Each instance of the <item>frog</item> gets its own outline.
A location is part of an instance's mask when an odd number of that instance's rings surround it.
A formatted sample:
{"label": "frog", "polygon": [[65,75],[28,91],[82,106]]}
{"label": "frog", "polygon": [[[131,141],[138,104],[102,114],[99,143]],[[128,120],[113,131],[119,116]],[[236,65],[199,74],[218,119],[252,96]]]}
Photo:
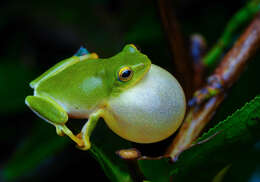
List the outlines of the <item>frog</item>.
{"label": "frog", "polygon": [[[89,53],[86,49],[81,47],[77,53],[71,57],[61,61],[52,67],[30,83],[30,87],[34,89],[34,93],[25,98],[26,105],[38,116],[55,127],[58,135],[62,136],[66,135],[76,143],[78,148],[85,150],[89,150],[91,146],[90,138],[100,118],[102,118],[110,129],[119,136],[127,140],[138,143],[152,143],[160,141],[168,137],[175,132],[182,122],[185,113],[186,103],[185,96],[179,83],[170,73],[156,65],[152,64],[148,56],[140,52],[134,44],[127,44],[119,53],[109,58],[99,58],[96,53]],[[66,125],[70,118],[83,119],[87,120],[78,134],[74,134]]]}

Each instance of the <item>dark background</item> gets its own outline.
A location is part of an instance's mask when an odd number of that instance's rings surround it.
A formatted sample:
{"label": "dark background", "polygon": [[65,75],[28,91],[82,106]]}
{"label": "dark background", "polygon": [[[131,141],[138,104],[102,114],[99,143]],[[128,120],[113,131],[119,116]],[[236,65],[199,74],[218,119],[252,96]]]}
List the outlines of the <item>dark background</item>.
{"label": "dark background", "polygon": [[[108,180],[96,161],[91,157],[89,153],[78,150],[69,139],[56,136],[54,128],[40,119],[25,106],[24,100],[27,95],[32,95],[33,91],[29,86],[30,81],[57,62],[73,55],[82,44],[91,52],[95,52],[101,57],[110,57],[117,53],[128,43],[133,43],[139,47],[144,54],[148,55],[152,62],[168,70],[174,74],[172,60],[168,45],[167,38],[164,34],[161,24],[157,2],[149,0],[133,0],[129,1],[113,0],[99,0],[53,1],[49,0],[41,1],[28,1],[8,0],[0,2],[0,114],[1,118],[0,133],[0,181],[51,181],[65,179],[65,181],[83,179],[87,181],[108,181]],[[201,33],[207,41],[208,47],[212,47],[223,31],[226,24],[233,14],[240,8],[244,6],[247,1],[243,0],[224,1],[218,0],[178,0],[174,1],[175,13],[187,41],[192,33]],[[259,60],[259,53],[252,61],[239,81],[231,90],[227,98],[213,119],[213,123],[224,119],[229,115],[255,96],[260,93],[259,78],[258,70],[260,65]],[[227,174],[225,181],[260,181],[259,143],[251,149],[232,165],[231,169]],[[144,155],[157,156],[163,153],[171,138],[158,144],[146,145],[133,145],[141,150]],[[47,149],[42,144],[48,145],[50,150],[54,140],[60,143],[60,147],[45,155]],[[234,34],[234,40],[240,35]]]}

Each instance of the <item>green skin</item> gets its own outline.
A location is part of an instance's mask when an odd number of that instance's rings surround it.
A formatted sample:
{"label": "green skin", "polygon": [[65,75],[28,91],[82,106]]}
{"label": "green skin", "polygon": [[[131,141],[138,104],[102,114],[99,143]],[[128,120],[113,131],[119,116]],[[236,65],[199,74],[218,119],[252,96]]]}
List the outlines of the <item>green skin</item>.
{"label": "green skin", "polygon": [[[88,150],[91,146],[89,138],[100,117],[104,118],[105,116],[109,98],[116,97],[125,90],[135,85],[150,70],[151,62],[147,56],[139,52],[134,45],[130,44],[125,46],[121,52],[111,58],[103,59],[98,59],[96,54],[88,54],[80,57],[74,56],[60,62],[54,66],[30,83],[30,85],[34,90],[34,96],[27,96],[25,102],[37,115],[56,127],[57,134],[62,135],[66,134],[74,141],[75,141],[82,150]],[[78,135],[74,135],[65,125],[69,117],[74,118],[88,118],[88,120]],[[119,76],[120,69],[130,67],[133,72],[131,79],[122,81]]]}

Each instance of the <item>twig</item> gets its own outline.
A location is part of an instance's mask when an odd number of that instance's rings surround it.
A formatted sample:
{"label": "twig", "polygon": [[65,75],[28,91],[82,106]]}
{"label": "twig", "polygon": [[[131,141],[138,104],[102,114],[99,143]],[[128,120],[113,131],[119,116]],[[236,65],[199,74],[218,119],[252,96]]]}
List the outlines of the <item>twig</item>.
{"label": "twig", "polygon": [[178,134],[174,139],[172,143],[168,149],[166,153],[166,156],[171,156],[173,160],[176,160],[179,154],[180,153],[191,145],[193,141],[197,138],[206,125],[212,117],[215,111],[223,100],[224,98],[224,94],[219,94],[219,95],[212,98],[206,103],[200,106],[198,105],[195,107],[191,108],[185,119],[184,123],[181,128]]}
{"label": "twig", "polygon": [[174,59],[173,58],[174,64],[174,66],[176,70],[175,74],[174,74],[180,82],[184,89],[185,94],[188,99],[192,96],[193,88],[193,68],[191,67],[188,49],[186,47],[185,49],[184,41],[182,35],[180,31],[180,28],[174,15],[174,9],[173,11],[171,0],[158,0],[159,9],[162,22],[169,44],[170,50]]}
{"label": "twig", "polygon": [[209,122],[218,107],[223,100],[227,89],[231,87],[238,78],[242,72],[246,64],[253,55],[260,44],[260,14],[259,12],[255,18],[237,41],[231,50],[225,55],[220,64],[215,70],[213,74],[209,78],[208,84],[203,88],[196,92],[195,96],[192,100],[193,105],[188,113],[182,126],[177,136],[173,141],[165,155],[170,155],[173,159],[181,152],[185,149],[189,147],[193,141],[197,138],[203,129],[205,125]]}
{"label": "twig", "polygon": [[202,61],[204,59],[202,59],[205,53],[206,49],[206,42],[202,35],[198,34],[192,34],[190,38],[190,52],[192,59],[193,68],[194,72],[193,82],[194,90],[198,90],[197,89],[202,87],[205,81],[205,74],[206,68]]}
{"label": "twig", "polygon": [[236,31],[244,24],[248,21],[252,19],[255,14],[260,10],[260,0],[251,0],[232,17],[225,29],[222,35],[215,45],[208,53],[203,59],[203,63],[208,66],[214,65],[223,52],[232,41],[233,36]]}

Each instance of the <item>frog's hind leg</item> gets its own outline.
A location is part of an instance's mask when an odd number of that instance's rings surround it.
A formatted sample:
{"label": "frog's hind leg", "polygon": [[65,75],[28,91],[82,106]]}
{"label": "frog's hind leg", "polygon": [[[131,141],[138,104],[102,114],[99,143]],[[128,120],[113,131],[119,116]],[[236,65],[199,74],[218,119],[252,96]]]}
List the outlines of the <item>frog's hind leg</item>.
{"label": "frog's hind leg", "polygon": [[56,125],[56,131],[59,136],[59,132],[61,132],[62,135],[66,134],[67,136],[71,138],[71,140],[73,140],[79,147],[83,147],[84,146],[84,142],[79,137],[75,136],[69,128],[66,128],[68,127],[64,124],[65,125]]}
{"label": "frog's hind leg", "polygon": [[90,138],[91,134],[93,131],[97,123],[103,112],[103,110],[98,110],[98,111],[90,115],[89,119],[88,120],[83,127],[80,134],[79,134],[82,139],[84,143],[84,146],[82,147],[78,147],[83,150],[88,150],[91,146]]}
{"label": "frog's hind leg", "polygon": [[50,98],[38,96],[27,96],[25,101],[26,103],[32,110],[34,112],[40,117],[49,123],[55,126],[56,127],[56,131],[58,135],[62,136],[65,134],[68,136],[80,146],[84,145],[83,144],[82,140],[74,135],[66,126],[65,124],[68,120],[68,115],[67,113],[62,106],[61,106],[56,102]]}
{"label": "frog's hind leg", "polygon": [[37,96],[27,96],[25,100],[26,103],[37,115],[46,120],[49,122],[57,124],[64,124],[68,121],[68,117],[67,113],[63,108],[63,107],[53,100],[45,97]]}

